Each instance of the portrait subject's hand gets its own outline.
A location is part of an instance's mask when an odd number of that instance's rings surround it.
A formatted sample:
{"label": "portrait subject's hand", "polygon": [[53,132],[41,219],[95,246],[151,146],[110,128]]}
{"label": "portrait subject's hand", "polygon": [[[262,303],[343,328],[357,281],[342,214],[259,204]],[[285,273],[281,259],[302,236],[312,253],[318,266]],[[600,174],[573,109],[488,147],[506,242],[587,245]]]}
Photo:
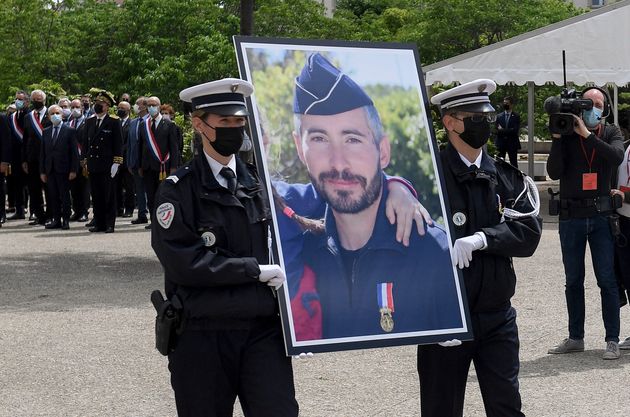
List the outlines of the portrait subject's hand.
{"label": "portrait subject's hand", "polygon": [[40,178],[43,183],[47,183],[47,175],[45,174],[40,174]]}
{"label": "portrait subject's hand", "polygon": [[472,259],[472,252],[480,249],[484,247],[484,240],[480,235],[481,231],[470,236],[457,239],[454,244],[452,253],[451,253],[453,265],[454,265],[461,269],[469,266]]}
{"label": "portrait subject's hand", "polygon": [[75,179],[76,177],[76,172],[70,172],[68,178],[71,181]]}
{"label": "portrait subject's hand", "polygon": [[0,174],[5,174],[7,173],[8,163],[4,162],[1,162],[0,165]]}
{"label": "portrait subject's hand", "polygon": [[259,265],[259,267],[261,272],[258,279],[262,282],[267,284],[277,289],[281,286],[286,279],[285,273],[280,266],[275,264],[269,265]]}
{"label": "portrait subject's hand", "polygon": [[304,352],[298,355],[294,355],[293,358],[296,359],[308,359],[313,357],[315,355],[311,352],[304,353]]}
{"label": "portrait subject's hand", "polygon": [[402,242],[404,246],[409,246],[409,238],[415,221],[419,235],[424,235],[425,231],[425,224],[432,225],[433,223],[428,212],[406,186],[399,182],[395,181],[389,181],[388,186],[389,194],[386,203],[386,215],[391,225],[396,223],[396,238],[398,242]]}
{"label": "portrait subject's hand", "polygon": [[458,346],[462,344],[461,340],[457,339],[452,339],[443,342],[439,342],[438,345],[442,347],[453,347]]}

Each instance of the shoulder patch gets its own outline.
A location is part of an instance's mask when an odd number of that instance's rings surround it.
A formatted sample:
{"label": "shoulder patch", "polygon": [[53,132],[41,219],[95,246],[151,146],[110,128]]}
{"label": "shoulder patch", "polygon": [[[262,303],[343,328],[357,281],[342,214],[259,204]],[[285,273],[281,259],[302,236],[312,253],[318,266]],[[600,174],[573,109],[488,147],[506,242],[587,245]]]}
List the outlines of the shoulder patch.
{"label": "shoulder patch", "polygon": [[168,229],[171,225],[175,215],[175,209],[173,204],[169,202],[160,205],[156,210],[156,215],[158,223],[163,229]]}

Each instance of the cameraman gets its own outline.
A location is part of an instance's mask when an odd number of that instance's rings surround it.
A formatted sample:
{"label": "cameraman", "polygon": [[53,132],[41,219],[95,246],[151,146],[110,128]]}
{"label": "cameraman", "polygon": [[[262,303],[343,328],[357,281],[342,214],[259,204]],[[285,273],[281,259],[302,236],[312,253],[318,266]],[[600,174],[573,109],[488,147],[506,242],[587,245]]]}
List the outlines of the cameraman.
{"label": "cameraman", "polygon": [[584,90],[583,98],[592,100],[594,106],[589,110],[583,110],[580,117],[574,115],[574,133],[569,135],[553,134],[552,148],[547,163],[547,170],[551,179],[560,179],[559,233],[566,279],[566,298],[569,321],[569,337],[547,352],[551,354],[560,354],[584,351],[584,328],[585,314],[584,281],[585,270],[584,263],[586,243],[589,243],[595,274],[601,293],[606,346],[602,359],[618,359],[620,355],[618,346],[620,325],[618,289],[613,267],[614,241],[608,219],[616,207],[611,196],[611,184],[613,173],[622,161],[623,153],[623,137],[619,127],[605,123],[605,118],[611,114],[611,105],[605,92],[595,86]]}

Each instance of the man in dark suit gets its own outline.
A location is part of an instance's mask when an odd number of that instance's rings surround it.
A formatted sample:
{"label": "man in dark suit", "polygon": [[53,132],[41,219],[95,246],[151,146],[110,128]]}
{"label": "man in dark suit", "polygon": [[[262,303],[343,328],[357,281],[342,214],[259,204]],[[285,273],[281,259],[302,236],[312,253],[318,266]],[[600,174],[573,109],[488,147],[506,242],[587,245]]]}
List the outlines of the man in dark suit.
{"label": "man in dark suit", "polygon": [[62,123],[63,114],[60,106],[54,105],[49,108],[48,115],[53,125],[44,129],[40,157],[40,171],[41,181],[47,184],[49,198],[48,203],[51,209],[52,219],[45,225],[45,229],[69,229],[70,205],[70,183],[76,176],[79,166],[79,160],[75,130]]}
{"label": "man in dark suit", "polygon": [[25,116],[24,139],[22,145],[22,167],[27,176],[27,183],[30,199],[30,211],[36,218],[28,224],[33,225],[45,225],[47,218],[51,216],[49,204],[44,212],[44,200],[42,197],[42,192],[47,193],[40,177],[40,169],[39,165],[43,130],[52,124],[47,116],[47,109],[45,105],[46,95],[42,90],[34,90],[31,94],[31,104],[34,109]]}
{"label": "man in dark suit", "polygon": [[[132,216],[135,205],[134,182],[133,176],[128,169],[127,161],[124,159],[117,176],[116,186],[117,208],[117,215],[127,218]],[[130,116],[131,106],[128,101],[120,101],[117,106],[117,116],[121,119],[121,124],[123,143],[122,147],[123,157],[127,154],[128,146],[128,134],[131,120]]]}
{"label": "man in dark suit", "polygon": [[[88,211],[90,203],[89,185],[87,175],[87,167],[77,172],[76,178],[70,182],[70,188],[73,214],[70,218],[70,221],[86,222],[88,219]],[[84,157],[86,145],[80,142],[85,124],[86,117],[83,113],[83,108],[81,100],[75,98],[71,103],[71,114],[66,123],[67,126],[76,130],[77,144],[77,149],[80,162]]]}
{"label": "man in dark suit", "polygon": [[517,152],[520,148],[519,134],[520,128],[520,117],[517,113],[513,112],[513,99],[510,97],[505,97],[503,101],[503,107],[504,111],[498,115],[495,124],[497,131],[496,144],[497,152],[497,156],[501,158],[505,158],[506,151],[509,158],[510,164],[518,168],[517,156]]}
{"label": "man in dark suit", "polygon": [[113,233],[116,219],[115,183],[114,179],[123,160],[122,153],[122,132],[119,117],[108,115],[108,110],[115,102],[111,95],[105,91],[101,91],[94,100],[94,108],[95,116],[87,119],[82,136],[82,143],[87,145],[86,150],[87,166],[92,194],[94,217],[94,225],[88,231],[97,232]]}
{"label": "man in dark suit", "polygon": [[159,185],[167,176],[176,171],[179,159],[179,150],[176,133],[173,122],[164,118],[160,112],[160,99],[154,96],[147,99],[147,108],[150,117],[144,123],[139,126],[138,154],[141,162],[140,173],[143,177],[150,216],[153,222],[154,216],[154,203],[155,195]]}
{"label": "man in dark suit", "polygon": [[7,174],[7,188],[9,204],[15,207],[15,213],[7,218],[7,220],[25,219],[25,199],[26,175],[22,169],[22,146],[24,135],[25,117],[29,111],[29,96],[24,90],[19,90],[15,96],[15,100],[16,112],[8,116],[9,127],[11,134],[11,158],[9,172]]}

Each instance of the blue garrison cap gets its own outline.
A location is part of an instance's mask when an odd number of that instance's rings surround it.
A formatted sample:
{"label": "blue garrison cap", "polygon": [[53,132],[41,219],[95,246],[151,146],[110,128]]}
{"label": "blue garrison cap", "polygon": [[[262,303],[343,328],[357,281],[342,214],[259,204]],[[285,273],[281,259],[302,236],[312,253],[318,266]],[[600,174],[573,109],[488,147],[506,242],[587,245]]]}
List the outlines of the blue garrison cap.
{"label": "blue garrison cap", "polygon": [[368,105],[373,105],[372,101],[365,91],[348,76],[344,74],[318,52],[309,56],[300,74],[295,81],[295,90],[293,110],[295,114],[328,115],[338,114]]}

